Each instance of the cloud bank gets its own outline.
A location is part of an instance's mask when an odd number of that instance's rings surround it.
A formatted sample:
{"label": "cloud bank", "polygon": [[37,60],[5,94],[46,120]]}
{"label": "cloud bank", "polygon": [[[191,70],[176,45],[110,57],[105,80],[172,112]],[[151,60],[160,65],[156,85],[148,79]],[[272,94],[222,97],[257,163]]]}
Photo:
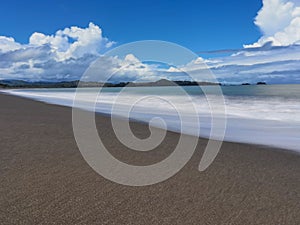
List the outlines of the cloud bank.
{"label": "cloud bank", "polygon": [[11,37],[0,36],[0,79],[20,79],[32,81],[49,81],[72,80],[80,79],[84,72],[92,62],[101,57],[97,70],[104,74],[117,73],[114,77],[115,81],[151,81],[163,78],[174,80],[190,79],[182,71],[193,73],[193,76],[199,77],[199,81],[211,81],[207,75],[207,69],[203,65],[203,61],[221,83],[241,83],[245,82],[254,83],[260,81],[271,83],[300,83],[300,3],[284,0],[263,0],[263,6],[258,12],[254,22],[262,32],[262,37],[254,43],[245,45],[242,49],[226,51],[234,53],[230,56],[207,59],[199,58],[179,68],[144,63],[130,53],[123,58],[115,57],[107,57],[102,55],[117,43],[103,36],[101,28],[91,22],[86,28],[73,26],[57,31],[51,35],[35,32],[30,36],[28,44],[20,44]]}
{"label": "cloud bank", "polygon": [[81,28],[74,26],[57,31],[54,35],[48,35],[36,32],[30,36],[28,44],[21,44],[17,42],[11,37],[0,36],[0,78],[5,79],[21,79],[37,81],[38,80],[54,81],[59,80],[67,80],[78,79],[89,65],[93,61],[114,44],[114,42],[109,40],[105,37],[103,37],[101,28],[91,22],[86,28]]}
{"label": "cloud bank", "polygon": [[207,59],[206,62],[209,67],[214,73],[221,83],[240,83],[244,82],[253,83],[259,81],[264,81],[270,83],[300,83],[300,1],[274,0],[263,0],[263,6],[258,12],[254,22],[257,27],[262,31],[262,37],[256,42],[251,44],[245,45],[243,49],[235,50],[231,50],[228,52],[236,52],[230,56],[211,59]]}
{"label": "cloud bank", "polygon": [[259,27],[263,34],[263,36],[255,43],[251,45],[245,45],[245,47],[259,47],[263,45],[268,42],[272,42],[276,46],[286,46],[294,44],[300,44],[300,1],[296,2],[280,0],[263,0],[263,6],[257,14],[255,20],[255,24]]}

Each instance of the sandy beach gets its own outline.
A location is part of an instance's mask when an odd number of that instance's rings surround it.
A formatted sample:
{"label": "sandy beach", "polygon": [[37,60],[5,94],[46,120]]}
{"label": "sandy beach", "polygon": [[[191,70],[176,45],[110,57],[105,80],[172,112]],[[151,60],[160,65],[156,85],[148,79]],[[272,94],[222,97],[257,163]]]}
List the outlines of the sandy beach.
{"label": "sandy beach", "polygon": [[[92,170],[82,157],[74,139],[72,127],[72,108],[56,106],[4,94],[0,94],[0,160],[0,224],[149,224],[271,224],[282,224],[295,225],[300,224],[300,155],[290,151],[252,145],[224,142],[220,152],[213,164],[204,173],[197,170],[207,140],[200,139],[195,153],[187,165],[178,173],[170,179],[154,185],[142,187],[132,187],[120,185],[105,179]],[[133,152],[123,146],[115,137],[108,117],[97,115],[96,119],[99,133],[105,144],[114,156],[125,162],[144,165],[160,161],[169,155],[178,140],[178,134],[169,131],[163,143],[156,149],[150,152]],[[144,124],[132,122],[131,126],[137,136],[146,137],[149,133],[148,127]]]}

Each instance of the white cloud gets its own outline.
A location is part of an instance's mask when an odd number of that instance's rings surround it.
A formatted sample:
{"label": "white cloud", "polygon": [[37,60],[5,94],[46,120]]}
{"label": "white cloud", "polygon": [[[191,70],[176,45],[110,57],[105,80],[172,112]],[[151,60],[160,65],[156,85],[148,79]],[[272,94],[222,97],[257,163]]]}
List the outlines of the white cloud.
{"label": "white cloud", "polygon": [[[206,65],[211,70],[220,83],[242,83],[246,82],[251,83],[255,83],[259,81],[264,81],[268,83],[299,83],[300,73],[300,46],[296,45],[290,45],[292,46],[273,47],[267,50],[261,49],[248,51],[247,48],[242,51],[230,56],[220,57],[217,58],[204,60],[206,64],[200,63],[200,64],[196,61],[203,62],[202,58],[193,61],[181,68],[185,71],[192,72],[194,76],[198,76],[200,81],[201,80],[211,81],[207,75]],[[173,68],[172,71],[176,71]]]}
{"label": "white cloud", "polygon": [[10,37],[0,36],[0,79],[14,79],[37,80],[55,80],[60,79],[65,80],[78,79],[89,65],[93,61],[102,54],[115,43],[103,37],[101,28],[90,22],[87,28],[81,28],[74,26],[57,31],[54,35],[47,35],[42,33],[36,32],[30,36],[28,44],[20,44]]}
{"label": "white cloud", "polygon": [[10,37],[0,36],[0,53],[3,53],[16,50],[21,48],[22,46],[22,45],[16,42],[15,42],[14,38]]}
{"label": "white cloud", "polygon": [[108,80],[112,82],[126,82],[133,81],[140,82],[151,81],[155,81],[160,78],[162,74],[156,65],[152,65],[146,64],[140,61],[137,57],[132,54],[127,54],[123,59],[117,56],[111,57],[113,56],[102,56],[94,63],[90,66],[89,71],[81,80],[89,81],[91,80],[104,82]]}
{"label": "white cloud", "polygon": [[140,60],[137,58],[132,54],[127,54],[124,59],[126,61],[130,63],[130,62],[133,63],[140,63]]}
{"label": "white cloud", "polygon": [[295,2],[283,0],[263,0],[263,6],[257,15],[255,19],[255,23],[262,31],[263,35],[256,43],[249,45],[245,45],[245,47],[261,47],[266,43],[272,41],[274,46],[286,46],[294,44],[300,44],[300,5]]}
{"label": "white cloud", "polygon": [[60,61],[65,60],[71,58],[78,58],[82,57],[86,54],[91,54],[96,55],[104,49],[112,46],[114,42],[110,41],[106,38],[102,36],[102,31],[100,27],[90,22],[88,28],[81,28],[74,26],[67,28],[63,30],[58,30],[55,35],[47,35],[40,33],[36,32],[31,35],[29,43],[34,46],[49,45],[52,52],[56,55],[56,60]]}

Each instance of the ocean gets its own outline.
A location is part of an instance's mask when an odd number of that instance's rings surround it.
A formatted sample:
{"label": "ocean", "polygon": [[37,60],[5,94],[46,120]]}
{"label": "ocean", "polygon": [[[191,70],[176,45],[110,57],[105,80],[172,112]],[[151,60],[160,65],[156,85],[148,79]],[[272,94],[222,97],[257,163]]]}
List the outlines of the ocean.
{"label": "ocean", "polygon": [[[226,118],[224,134],[224,140],[236,142],[249,143],[271,146],[300,152],[300,85],[248,85],[246,86],[204,86],[200,88],[196,86],[166,87],[137,87],[115,88],[102,88],[100,94],[98,95],[99,88],[80,88],[80,95],[77,94],[77,107],[102,113],[129,118],[145,122],[151,122],[151,125],[178,132],[185,133],[202,137],[210,137],[214,139],[223,139],[222,129],[215,133],[218,135],[212,135],[212,127],[213,121]],[[4,90],[4,92],[48,103],[73,107],[76,89],[70,88],[60,88],[58,89],[26,89]],[[96,104],[93,103],[93,97],[97,95]],[[218,95],[221,87],[223,95]],[[215,130],[221,129],[221,126]],[[194,108],[191,108],[191,103]]]}

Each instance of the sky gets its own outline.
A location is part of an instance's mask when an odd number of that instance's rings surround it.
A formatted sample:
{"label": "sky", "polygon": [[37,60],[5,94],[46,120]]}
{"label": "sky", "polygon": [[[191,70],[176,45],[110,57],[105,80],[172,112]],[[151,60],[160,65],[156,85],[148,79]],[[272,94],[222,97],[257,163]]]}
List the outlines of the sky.
{"label": "sky", "polygon": [[43,1],[29,0],[25,1],[15,0],[2,2],[0,12],[0,35],[14,37],[16,41],[24,44],[27,43],[32,33],[39,32],[50,35],[55,33],[57,30],[72,26],[85,27],[91,22],[102,28],[104,35],[121,44],[134,41],[152,39],[170,41],[184,46],[194,51],[208,50],[212,50],[224,48],[240,48],[243,44],[255,41],[260,35],[259,29],[253,24],[253,19],[262,5],[261,0],[248,0],[244,1],[234,0],[207,0],[203,1],[195,0],[188,1],[178,0],[171,1],[161,0],[145,1],[137,0],[115,1],[96,1],[98,0],[86,1],[76,0],[71,2],[66,0],[47,0]]}
{"label": "sky", "polygon": [[[138,1],[134,0],[124,1],[67,1],[6,1],[2,3],[0,10],[0,79],[19,79],[36,81],[41,80],[51,81],[79,79],[91,62],[101,56],[105,62],[105,72],[110,73],[123,65],[135,63],[137,66],[120,73],[120,80],[132,81],[137,79],[142,80],[147,80],[163,78],[172,79],[182,79],[179,70],[192,71],[200,74],[203,69],[201,64],[205,63],[221,83],[232,83],[264,81],[270,83],[300,83],[300,0],[241,0],[181,1]],[[106,58],[102,56],[106,51],[126,43],[141,40],[160,40],[173,42],[183,46],[199,54],[199,58],[176,69],[172,67],[162,70],[154,65],[150,66],[142,62],[134,55],[122,58]],[[205,77],[199,76],[204,81]]]}

